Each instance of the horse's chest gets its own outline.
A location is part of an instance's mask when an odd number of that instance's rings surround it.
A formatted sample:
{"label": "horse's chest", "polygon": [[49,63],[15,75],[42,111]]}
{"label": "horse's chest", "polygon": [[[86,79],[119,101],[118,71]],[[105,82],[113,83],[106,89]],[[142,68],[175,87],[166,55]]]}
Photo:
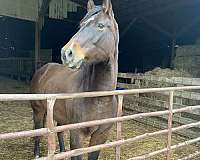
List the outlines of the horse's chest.
{"label": "horse's chest", "polygon": [[101,100],[95,100],[93,104],[91,105],[94,109],[95,107],[95,111],[100,114],[103,114],[101,113],[106,112],[104,111],[108,109],[106,109],[108,105],[110,102],[108,102]]}
{"label": "horse's chest", "polygon": [[87,121],[91,120],[107,118],[114,117],[116,112],[116,108],[115,103],[112,97],[107,97],[109,98],[100,98],[86,99],[81,102],[81,101],[76,105],[78,109],[74,110],[75,115],[77,115],[76,117],[81,121]]}

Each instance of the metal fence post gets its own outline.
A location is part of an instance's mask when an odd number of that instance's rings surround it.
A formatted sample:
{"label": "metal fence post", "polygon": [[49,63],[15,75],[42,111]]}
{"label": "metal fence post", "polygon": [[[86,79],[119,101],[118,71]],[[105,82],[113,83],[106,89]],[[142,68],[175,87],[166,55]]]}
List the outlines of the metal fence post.
{"label": "metal fence post", "polygon": [[[118,95],[118,108],[117,117],[121,117],[123,112],[122,110],[123,104],[123,95]],[[122,136],[122,122],[117,122],[117,140],[121,140]],[[121,146],[117,146],[116,149],[116,160],[120,160],[121,150]]]}
{"label": "metal fence post", "polygon": [[172,132],[173,116],[173,103],[174,95],[174,91],[171,91],[169,95],[169,103],[168,107],[169,105],[169,109],[168,124],[168,133],[167,148],[167,160],[170,160],[171,158],[171,148],[172,136]]}
{"label": "metal fence post", "polygon": [[47,99],[47,127],[49,131],[48,136],[48,160],[52,160],[54,159],[54,155],[56,150],[56,134],[54,132],[54,127],[53,112],[54,106],[56,99],[54,99],[50,98],[52,99]]}

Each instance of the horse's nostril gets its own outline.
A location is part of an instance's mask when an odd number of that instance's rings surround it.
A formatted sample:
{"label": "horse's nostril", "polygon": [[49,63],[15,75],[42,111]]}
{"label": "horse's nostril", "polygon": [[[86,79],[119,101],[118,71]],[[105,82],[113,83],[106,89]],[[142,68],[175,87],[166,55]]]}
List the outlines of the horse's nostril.
{"label": "horse's nostril", "polygon": [[71,58],[72,54],[72,50],[69,50],[68,54]]}
{"label": "horse's nostril", "polygon": [[65,52],[65,54],[68,58],[68,56],[71,57],[72,57],[72,53],[73,54],[71,49],[67,49]]}

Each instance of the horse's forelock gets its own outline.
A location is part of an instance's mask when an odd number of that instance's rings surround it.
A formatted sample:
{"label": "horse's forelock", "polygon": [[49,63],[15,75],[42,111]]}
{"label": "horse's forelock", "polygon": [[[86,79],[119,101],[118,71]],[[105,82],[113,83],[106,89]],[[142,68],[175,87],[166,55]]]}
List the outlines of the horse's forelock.
{"label": "horse's forelock", "polygon": [[86,16],[81,20],[80,25],[81,27],[81,24],[85,23],[91,18],[95,16],[100,13],[103,9],[102,6],[95,6],[95,8],[86,14]]}
{"label": "horse's forelock", "polygon": [[[93,16],[95,19],[95,15],[96,16],[102,12],[104,12],[104,10],[102,6],[101,5],[97,5],[99,6],[96,6],[86,14],[84,18],[80,21],[80,26],[81,28],[81,24],[88,24],[86,23],[91,21],[89,21]],[[114,14],[113,11],[111,15],[109,15],[107,16],[111,17],[111,20],[114,16]]]}

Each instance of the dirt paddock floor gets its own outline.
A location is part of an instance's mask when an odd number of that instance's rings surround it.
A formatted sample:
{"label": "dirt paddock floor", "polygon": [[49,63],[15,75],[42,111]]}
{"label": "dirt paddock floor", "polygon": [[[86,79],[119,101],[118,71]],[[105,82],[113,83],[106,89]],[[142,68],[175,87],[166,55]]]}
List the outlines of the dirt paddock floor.
{"label": "dirt paddock floor", "polygon": [[[18,131],[29,130],[33,129],[32,112],[29,102],[0,102],[0,133],[5,133]],[[0,141],[0,160],[26,160],[33,159],[33,138],[26,138],[28,139],[10,140]],[[153,151],[167,147],[166,146],[166,135],[162,135],[142,140],[129,145],[122,147],[122,160],[125,160],[132,157],[137,155],[141,155]],[[123,138],[129,138],[149,132],[153,132],[157,130],[157,129],[145,125],[134,121],[123,122]],[[28,85],[8,78],[0,77],[0,93],[29,93]],[[199,148],[196,143],[196,146],[194,145],[187,146],[173,152],[173,160],[183,157],[194,152],[198,150]],[[115,149],[110,149],[110,148],[101,152],[100,159],[103,160],[115,160]],[[42,155],[46,157],[47,151],[46,137],[43,137],[42,142]],[[173,134],[173,145],[184,141],[187,139]],[[108,142],[110,142],[116,139],[116,127],[113,127]],[[154,160],[162,160],[166,159],[164,155],[160,155],[150,159]],[[66,149],[69,150],[68,135],[66,131]],[[195,158],[197,160],[200,158]]]}

